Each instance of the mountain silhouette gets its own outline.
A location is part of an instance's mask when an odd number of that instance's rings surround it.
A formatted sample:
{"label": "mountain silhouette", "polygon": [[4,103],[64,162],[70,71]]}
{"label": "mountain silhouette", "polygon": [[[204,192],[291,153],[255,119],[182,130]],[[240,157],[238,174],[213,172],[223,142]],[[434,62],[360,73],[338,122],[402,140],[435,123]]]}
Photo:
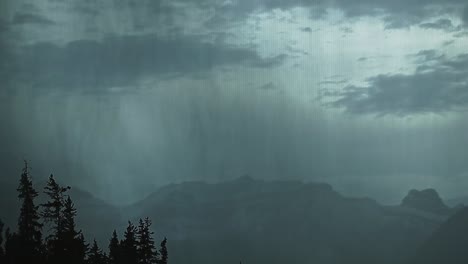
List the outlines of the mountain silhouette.
{"label": "mountain silhouette", "polygon": [[468,208],[464,208],[460,209],[437,229],[434,233],[423,245],[418,251],[416,255],[410,263],[413,264],[443,264],[447,263],[454,264],[463,264],[468,263],[468,252],[467,248],[468,242]]}
{"label": "mountain silhouette", "polygon": [[344,197],[327,184],[321,183],[305,183],[298,181],[264,181],[245,176],[235,180],[213,184],[201,182],[190,182],[169,185],[161,188],[141,201],[123,209],[124,218],[148,216],[156,221],[159,233],[172,238],[171,247],[173,254],[172,261],[176,263],[217,263],[240,258],[249,263],[303,263],[307,262],[324,263],[404,263],[414,252],[447,217],[428,211],[400,206],[383,206],[369,198],[354,198]]}
{"label": "mountain silhouette", "polygon": [[[384,206],[369,198],[352,198],[343,196],[326,183],[306,183],[299,181],[264,181],[245,176],[234,180],[219,183],[189,182],[164,186],[137,203],[120,208],[110,205],[77,188],[72,188],[70,193],[78,210],[77,226],[85,231],[86,237],[95,237],[102,245],[106,245],[113,228],[122,230],[126,223],[121,219],[128,219],[135,221],[140,218],[150,217],[154,222],[155,234],[158,239],[164,237],[170,238],[171,263],[217,263],[240,259],[245,263],[344,263],[370,263],[391,264],[407,262],[448,216],[433,210],[424,210],[412,207],[406,202],[396,206]],[[0,188],[0,218],[5,219],[6,225],[14,226],[16,220],[17,202],[16,185],[10,186],[8,192],[3,192],[4,184]],[[11,214],[9,210],[10,203],[14,204],[15,213]]]}
{"label": "mountain silhouette", "polygon": [[426,189],[420,191],[413,189],[408,192],[406,197],[402,201],[401,206],[404,207],[412,208],[420,210],[437,214],[447,214],[451,212],[450,208],[446,205],[444,203],[435,189]]}

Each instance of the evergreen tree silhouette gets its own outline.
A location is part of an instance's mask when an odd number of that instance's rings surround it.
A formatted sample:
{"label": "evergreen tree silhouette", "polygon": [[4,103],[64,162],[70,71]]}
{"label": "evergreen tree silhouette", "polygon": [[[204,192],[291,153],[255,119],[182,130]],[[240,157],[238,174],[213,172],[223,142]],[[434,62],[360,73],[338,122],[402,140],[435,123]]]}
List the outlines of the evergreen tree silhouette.
{"label": "evergreen tree silhouette", "polygon": [[96,240],[94,240],[91,248],[88,255],[88,259],[87,263],[90,264],[106,264],[107,262],[107,258],[106,256],[98,246]]}
{"label": "evergreen tree silhouette", "polygon": [[109,264],[120,264],[122,263],[121,258],[121,250],[120,245],[117,234],[116,230],[114,230],[111,238],[109,244]]}
{"label": "evergreen tree silhouette", "polygon": [[167,242],[167,238],[165,237],[162,241],[160,245],[160,251],[159,249],[160,258],[158,262],[160,263],[158,264],[167,264],[168,262],[168,257]]}
{"label": "evergreen tree silhouette", "polygon": [[4,225],[2,221],[0,219],[0,263],[4,263],[5,260],[4,259],[5,253],[3,247],[3,231]]}
{"label": "evergreen tree silhouette", "polygon": [[138,264],[138,254],[137,247],[136,232],[137,230],[135,226],[129,221],[126,230],[124,234],[124,238],[121,242],[122,263],[129,264]]}
{"label": "evergreen tree silhouette", "polygon": [[63,220],[62,219],[62,210],[64,206],[65,200],[65,192],[71,188],[69,187],[63,187],[58,184],[55,180],[52,173],[49,177],[46,187],[44,189],[44,193],[50,198],[45,204],[41,204],[43,209],[42,216],[46,222],[52,223],[52,236],[56,236],[54,237],[57,238],[61,235],[63,230],[62,227]]}
{"label": "evergreen tree silhouette", "polygon": [[64,205],[62,222],[63,233],[61,239],[62,246],[63,252],[63,259],[69,259],[69,263],[78,264],[84,263],[85,257],[83,250],[84,237],[82,236],[81,231],[76,231],[75,218],[77,212],[71,199],[68,195]]}
{"label": "evergreen tree silhouette", "polygon": [[78,237],[76,240],[76,254],[77,258],[80,262],[81,263],[86,263],[86,257],[89,251],[89,244],[86,243],[84,236],[81,232],[78,236]]}
{"label": "evergreen tree silhouette", "polygon": [[19,187],[17,189],[18,193],[18,198],[22,200],[20,215],[18,221],[18,245],[21,249],[21,253],[18,260],[19,263],[36,263],[42,261],[42,232],[41,234],[42,225],[39,220],[38,206],[35,205],[34,200],[38,195],[37,191],[33,187],[32,181],[29,172],[27,161],[24,161],[24,167],[21,175]]}
{"label": "evergreen tree silhouette", "polygon": [[65,262],[70,253],[67,248],[67,244],[65,241],[65,230],[64,223],[66,222],[64,218],[65,196],[65,192],[71,188],[69,187],[61,187],[56,181],[51,173],[46,186],[44,189],[44,193],[50,198],[47,202],[41,205],[43,207],[42,216],[45,222],[51,224],[51,235],[47,238],[48,262],[52,264],[60,264]]}
{"label": "evergreen tree silhouette", "polygon": [[7,228],[5,232],[5,255],[4,260],[5,258],[5,263],[10,264],[14,264],[19,263],[19,259],[21,254],[21,250],[19,246],[19,239],[17,234],[16,233],[12,233],[10,232],[10,228]]}
{"label": "evergreen tree silhouette", "polygon": [[65,200],[63,212],[63,221],[62,225],[63,229],[63,234],[64,238],[74,239],[81,233],[76,231],[75,219],[77,212],[76,208],[75,208],[70,196],[67,196],[67,199]]}
{"label": "evergreen tree silhouette", "polygon": [[[22,202],[18,223],[18,231],[12,233],[8,227],[3,238],[3,224],[0,220],[0,264],[155,264],[167,264],[167,258],[166,237],[161,243],[161,248],[159,253],[156,249],[150,228],[152,223],[149,218],[140,219],[138,229],[129,221],[123,239],[120,243],[115,229],[109,244],[109,258],[98,246],[95,239],[90,250],[81,230],[77,230],[75,220],[77,211],[70,196],[65,194],[71,187],[60,187],[51,174],[44,192],[50,199],[42,205],[44,207],[41,215],[38,210],[39,206],[35,206],[34,200],[38,195],[33,186],[26,160],[21,176],[18,189],[18,196]],[[45,248],[42,239],[42,227],[39,214],[50,226],[50,234],[47,238]],[[158,254],[161,254],[162,258],[158,260]]]}
{"label": "evergreen tree silhouette", "polygon": [[150,229],[152,223],[151,222],[148,217],[144,220],[140,219],[139,222],[139,226],[137,231],[138,247],[138,259],[140,264],[152,264],[157,262],[158,253],[155,248],[154,241],[152,237],[153,233]]}

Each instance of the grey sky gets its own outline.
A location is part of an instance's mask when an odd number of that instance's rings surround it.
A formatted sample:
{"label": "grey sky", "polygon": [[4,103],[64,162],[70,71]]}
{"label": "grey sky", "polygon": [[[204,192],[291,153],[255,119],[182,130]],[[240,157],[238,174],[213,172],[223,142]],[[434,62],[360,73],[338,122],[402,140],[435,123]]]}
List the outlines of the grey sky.
{"label": "grey sky", "polygon": [[188,180],[214,181],[234,178],[246,174],[265,179],[298,179],[330,182],[337,190],[354,195],[369,195],[381,200],[393,202],[411,188],[436,187],[447,197],[462,195],[468,187],[468,119],[465,114],[468,106],[468,5],[462,0],[389,1],[333,1],[252,1],[244,0],[162,1],[109,0],[99,1],[20,1],[2,1],[0,8],[0,75],[3,83],[0,87],[0,164],[3,179],[16,179],[23,158],[29,159],[37,178],[44,178],[51,172],[68,182],[94,192],[100,197],[118,203],[135,201],[163,184]]}

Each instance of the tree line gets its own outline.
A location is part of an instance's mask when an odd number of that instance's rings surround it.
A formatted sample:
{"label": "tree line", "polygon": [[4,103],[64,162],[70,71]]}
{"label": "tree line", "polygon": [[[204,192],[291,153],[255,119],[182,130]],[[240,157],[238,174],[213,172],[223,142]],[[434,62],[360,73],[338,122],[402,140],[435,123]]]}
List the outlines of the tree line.
{"label": "tree line", "polygon": [[[17,190],[21,205],[17,226],[17,230],[13,233],[8,227],[3,233],[4,225],[0,220],[0,263],[11,264],[168,264],[167,239],[162,240],[157,250],[151,229],[151,222],[150,218],[140,219],[136,227],[130,220],[122,238],[124,239],[119,240],[116,229],[113,233],[108,246],[108,254],[100,248],[95,239],[91,244],[87,243],[81,230],[76,229],[75,220],[77,211],[68,192],[70,188],[59,185],[51,174],[44,189],[44,193],[48,199],[44,204],[36,205],[35,200],[39,193],[34,189],[28,165],[25,161]],[[44,228],[48,228],[47,232],[43,233]]]}

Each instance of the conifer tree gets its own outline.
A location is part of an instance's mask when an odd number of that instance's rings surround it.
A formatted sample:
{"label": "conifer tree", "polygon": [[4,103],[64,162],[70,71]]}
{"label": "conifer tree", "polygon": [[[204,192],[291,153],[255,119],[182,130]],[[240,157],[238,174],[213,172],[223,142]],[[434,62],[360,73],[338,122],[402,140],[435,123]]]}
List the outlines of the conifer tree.
{"label": "conifer tree", "polygon": [[[33,187],[26,160],[21,177],[18,189],[19,197],[22,202],[20,214],[18,221],[18,233],[11,233],[8,227],[5,232],[5,240],[3,236],[3,224],[0,220],[0,264],[114,264],[167,264],[167,258],[166,237],[161,243],[161,248],[158,253],[155,246],[149,218],[140,219],[138,229],[129,221],[123,240],[119,241],[116,230],[113,231],[112,237],[109,242],[109,258],[98,246],[94,239],[91,250],[85,240],[81,230],[77,230],[75,222],[77,211],[70,196],[64,194],[71,187],[61,187],[51,175],[44,192],[49,196],[49,200],[43,205],[42,217],[51,225],[51,234],[47,239],[47,248],[43,247],[41,230],[43,225],[39,222],[38,206],[35,206],[34,201],[38,194]],[[160,253],[162,258],[157,259]]]}
{"label": "conifer tree", "polygon": [[127,228],[124,234],[124,238],[121,242],[122,263],[129,264],[138,264],[138,255],[137,246],[136,233],[137,229],[129,220]]}
{"label": "conifer tree", "polygon": [[43,220],[51,225],[51,234],[47,240],[47,244],[48,262],[52,264],[60,264],[66,261],[67,257],[69,254],[65,240],[64,214],[65,202],[65,194],[71,187],[62,187],[56,182],[53,175],[51,173],[46,186],[44,189],[44,193],[50,198],[46,203],[42,204],[43,209],[42,214]]}
{"label": "conifer tree", "polygon": [[88,259],[88,264],[106,264],[106,256],[98,246],[96,240],[95,241],[94,239],[93,244],[89,252]]}
{"label": "conifer tree", "polygon": [[20,215],[18,221],[18,242],[22,252],[20,258],[20,263],[30,263],[34,262],[37,263],[39,259],[42,259],[42,232],[41,234],[42,225],[39,220],[38,206],[35,205],[34,200],[38,195],[37,191],[33,187],[32,181],[29,172],[29,168],[27,163],[25,160],[23,171],[21,175],[19,187],[17,189],[18,193],[18,198],[22,200]]}
{"label": "conifer tree", "polygon": [[79,234],[80,233],[76,231],[75,219],[77,212],[76,208],[75,208],[70,196],[67,196],[67,198],[64,203],[63,216],[62,222],[63,234],[64,238],[72,239],[76,238]]}
{"label": "conifer tree", "polygon": [[16,233],[12,233],[10,232],[10,228],[7,228],[5,232],[5,255],[4,260],[5,258],[5,263],[10,264],[15,264],[19,262],[20,261],[20,257],[21,251],[19,247],[19,241],[18,236]]}
{"label": "conifer tree", "polygon": [[159,264],[167,264],[168,262],[168,257],[167,242],[167,238],[165,237],[162,241],[160,245],[160,249],[159,251],[160,257],[158,261]]}
{"label": "conifer tree", "polygon": [[52,226],[53,236],[57,239],[61,235],[63,230],[62,225],[63,221],[62,216],[62,212],[65,202],[65,192],[71,188],[69,187],[63,187],[58,184],[55,180],[52,174],[49,177],[46,187],[44,189],[44,193],[50,198],[46,203],[41,205],[43,207],[42,216],[46,222],[49,222],[53,224]]}
{"label": "conifer tree", "polygon": [[68,195],[64,205],[62,221],[63,234],[62,235],[61,240],[63,252],[63,258],[68,259],[73,263],[79,264],[84,262],[85,256],[83,251],[84,245],[84,237],[82,237],[81,230],[76,232],[75,219],[77,212],[71,199]]}
{"label": "conifer tree", "polygon": [[114,230],[111,238],[109,244],[109,264],[118,264],[122,263],[120,255],[121,255],[120,249],[120,245],[117,234],[116,230]]}
{"label": "conifer tree", "polygon": [[0,219],[0,263],[4,263],[4,257],[5,253],[3,247],[3,231],[4,225],[2,221]]}
{"label": "conifer tree", "polygon": [[150,229],[151,225],[151,222],[148,217],[144,220],[140,219],[139,222],[139,226],[137,231],[138,247],[138,258],[140,264],[151,264],[156,263],[158,253],[155,248],[154,241],[152,237],[153,233]]}
{"label": "conifer tree", "polygon": [[86,263],[86,257],[88,253],[89,249],[89,244],[87,244],[85,240],[84,235],[80,232],[77,239],[76,240],[76,247],[77,253],[76,251],[77,258],[80,262],[81,263]]}

